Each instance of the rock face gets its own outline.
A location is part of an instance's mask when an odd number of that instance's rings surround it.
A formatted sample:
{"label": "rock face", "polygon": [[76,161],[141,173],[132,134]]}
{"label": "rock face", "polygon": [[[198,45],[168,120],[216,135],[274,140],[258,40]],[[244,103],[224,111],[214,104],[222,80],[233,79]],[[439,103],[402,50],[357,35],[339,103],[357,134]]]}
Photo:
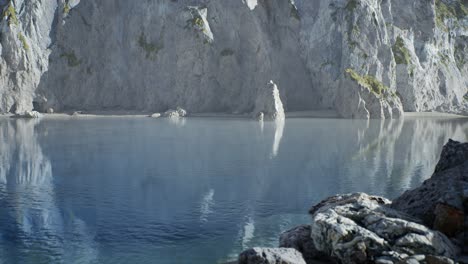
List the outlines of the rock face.
{"label": "rock face", "polygon": [[398,118],[403,115],[403,107],[401,102],[395,91],[392,91],[373,76],[360,76],[358,73],[351,69],[347,69],[346,72],[349,79],[343,81],[347,83],[348,90],[343,91],[342,96],[337,99],[336,106],[337,111],[341,116],[349,118],[371,119],[387,119]]}
{"label": "rock face", "polygon": [[255,108],[253,112],[253,117],[260,120],[281,120],[285,118],[284,110],[282,102],[280,98],[280,94],[277,85],[272,81],[270,81],[265,89],[259,89],[255,103]]}
{"label": "rock face", "polygon": [[256,97],[269,79],[274,79],[280,88],[284,108],[290,111],[302,110],[333,109],[344,117],[367,118],[394,118],[401,115],[402,108],[407,111],[429,111],[434,110],[457,113],[468,113],[468,22],[466,1],[456,0],[383,0],[288,0],[282,1],[262,0],[195,0],[191,1],[61,0],[48,1],[0,0],[0,112],[21,113],[28,110],[46,111],[50,107],[59,112],[81,110],[141,110],[159,112],[182,104],[190,112],[230,112],[249,113],[255,110]]}
{"label": "rock face", "polygon": [[323,253],[317,250],[312,239],[311,234],[311,225],[301,225],[285,232],[281,234],[279,241],[279,247],[286,248],[293,248],[301,252],[304,259],[307,263],[311,263],[316,260],[325,259],[329,258]]}
{"label": "rock face", "polygon": [[464,227],[464,220],[467,213],[464,207],[468,201],[468,143],[462,143],[450,140],[443,148],[440,160],[436,167],[434,175],[423,183],[421,187],[406,192],[392,203],[392,207],[423,220],[426,225],[442,232],[451,237],[458,236],[462,237],[466,227]]}
{"label": "rock face", "polygon": [[411,217],[388,207],[390,201],[384,198],[359,193],[348,195],[342,195],[330,197],[311,209],[312,218],[311,235],[315,248],[342,263],[362,263],[392,261],[386,263],[395,263],[415,255],[434,255],[452,258],[456,256],[457,250],[448,238],[439,232],[430,230]]}
{"label": "rock face", "polygon": [[290,248],[252,248],[241,253],[239,257],[238,264],[306,264],[300,252],[294,249]]}

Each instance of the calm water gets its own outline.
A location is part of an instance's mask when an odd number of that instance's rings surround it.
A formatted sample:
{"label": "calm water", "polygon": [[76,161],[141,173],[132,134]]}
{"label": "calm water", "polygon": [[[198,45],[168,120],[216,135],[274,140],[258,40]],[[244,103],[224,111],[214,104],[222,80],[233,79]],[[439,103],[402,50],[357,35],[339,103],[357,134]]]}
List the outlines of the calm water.
{"label": "calm water", "polygon": [[210,263],[220,263],[234,258],[243,249],[253,246],[276,246],[279,232],[310,220],[306,214],[311,205],[332,194],[362,191],[392,197],[419,184],[431,174],[443,144],[450,138],[465,140],[468,134],[467,120],[446,120],[424,119],[387,122],[320,119],[290,119],[283,123],[266,123],[262,125],[254,121],[230,119],[189,119],[179,122],[162,119],[112,118],[98,118],[83,120],[18,120],[0,119],[0,263]]}

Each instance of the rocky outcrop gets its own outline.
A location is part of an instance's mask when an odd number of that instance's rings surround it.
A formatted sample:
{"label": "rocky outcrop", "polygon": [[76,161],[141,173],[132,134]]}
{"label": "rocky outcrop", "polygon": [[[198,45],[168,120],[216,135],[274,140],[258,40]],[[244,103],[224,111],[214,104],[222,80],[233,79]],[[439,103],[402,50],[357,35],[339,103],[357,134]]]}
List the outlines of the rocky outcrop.
{"label": "rocky outcrop", "polygon": [[450,237],[459,237],[460,243],[463,244],[464,234],[466,227],[464,222],[467,214],[465,207],[468,202],[468,143],[462,143],[450,140],[443,148],[439,163],[437,164],[434,175],[423,183],[420,187],[406,192],[398,198],[393,201],[392,207],[396,209],[423,220],[424,224],[434,229],[439,230]]}
{"label": "rocky outcrop", "polygon": [[388,261],[395,263],[415,255],[433,255],[454,258],[457,253],[457,249],[447,237],[437,231],[433,231],[421,224],[416,220],[405,214],[389,208],[390,201],[384,198],[359,193],[355,194],[330,197],[311,209],[312,218],[311,235],[315,248],[342,263],[358,263]]}
{"label": "rocky outcrop", "polygon": [[241,253],[239,257],[238,264],[299,264],[306,264],[300,252],[294,249],[290,248],[252,248]]}
{"label": "rocky outcrop", "polygon": [[0,6],[0,112],[22,113],[32,109],[43,112],[52,107],[57,112],[81,110],[139,110],[161,112],[175,105],[184,105],[189,112],[222,112],[251,113],[255,108],[257,96],[268,80],[273,79],[278,84],[284,108],[289,111],[325,109],[334,109],[343,117],[366,118],[394,118],[400,116],[402,111],[440,111],[467,114],[468,110],[467,97],[468,77],[468,20],[466,2],[459,0],[417,0],[409,2],[402,0],[319,0],[259,1],[197,0],[191,1],[61,0],[47,1],[1,0]]}
{"label": "rocky outcrop", "polygon": [[341,263],[379,263],[383,264],[400,263],[454,263],[463,249],[466,245],[465,235],[466,223],[466,211],[468,183],[468,143],[461,143],[450,140],[444,147],[434,175],[419,188],[406,192],[392,202],[386,198],[359,193],[333,196],[326,199],[311,208],[309,212],[312,217],[311,224],[299,226],[281,234],[279,247],[292,248],[300,252],[307,263],[313,263],[318,260]]}
{"label": "rocky outcrop", "polygon": [[337,99],[336,108],[339,114],[343,117],[350,118],[371,119],[385,119],[400,118],[403,114],[403,107],[401,102],[395,91],[392,91],[373,76],[360,76],[358,73],[351,69],[347,69],[346,71],[348,79],[344,80],[347,84],[348,90],[343,91],[342,96]]}
{"label": "rocky outcrop", "polygon": [[253,117],[260,120],[281,120],[285,118],[284,110],[282,102],[280,97],[280,93],[276,84],[272,81],[270,81],[267,86],[267,87],[259,90],[257,96],[255,103],[255,108],[253,112]]}

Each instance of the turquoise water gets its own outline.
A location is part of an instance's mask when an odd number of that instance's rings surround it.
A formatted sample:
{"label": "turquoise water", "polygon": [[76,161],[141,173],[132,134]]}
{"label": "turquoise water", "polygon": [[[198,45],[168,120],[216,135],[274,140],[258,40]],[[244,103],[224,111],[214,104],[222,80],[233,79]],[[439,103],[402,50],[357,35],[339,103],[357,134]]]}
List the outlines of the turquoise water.
{"label": "turquoise water", "polygon": [[280,232],[309,220],[306,213],[310,206],[329,195],[360,191],[391,197],[417,185],[431,175],[442,146],[448,139],[467,140],[468,122],[463,120],[414,119],[410,120],[378,121],[323,119],[289,119],[284,123],[261,123],[241,119],[191,118],[177,122],[165,119],[137,118],[94,118],[96,119],[28,120],[0,119],[0,263],[221,263],[234,259],[241,250],[254,246],[275,246]]}

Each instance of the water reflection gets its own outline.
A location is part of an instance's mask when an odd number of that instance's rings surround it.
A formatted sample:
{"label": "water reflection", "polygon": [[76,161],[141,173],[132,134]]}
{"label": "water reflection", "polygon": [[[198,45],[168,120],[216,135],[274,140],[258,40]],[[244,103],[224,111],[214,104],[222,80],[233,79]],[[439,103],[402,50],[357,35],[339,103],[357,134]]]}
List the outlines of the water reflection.
{"label": "water reflection", "polygon": [[214,194],[214,189],[210,189],[203,197],[201,202],[200,209],[200,215],[201,213],[200,220],[202,222],[207,222],[209,214],[212,213],[212,209],[211,209],[214,204],[214,198],[213,200]]}
{"label": "water reflection", "polygon": [[274,123],[274,127],[275,131],[272,149],[271,156],[272,157],[276,157],[278,154],[278,152],[281,141],[283,134],[285,124],[285,120],[283,119],[279,119],[281,120],[276,120]]}
{"label": "water reflection", "polygon": [[391,197],[417,185],[431,175],[443,144],[450,138],[467,140],[468,128],[467,120],[448,120],[426,119],[376,121],[317,119],[291,119],[281,122],[264,122],[262,129],[257,121],[189,118],[182,123],[173,123],[164,119],[99,119],[77,120],[0,120],[0,256],[5,263],[71,262],[76,263],[154,263],[180,263],[187,259],[194,263],[214,263],[234,258],[243,249],[254,246],[276,246],[279,232],[309,220],[305,213],[312,204],[332,194],[361,191]]}
{"label": "water reflection", "polygon": [[90,263],[96,254],[92,244],[92,238],[86,233],[86,226],[84,222],[64,213],[57,205],[55,199],[55,187],[53,183],[52,165],[48,158],[44,155],[35,133],[35,128],[38,124],[39,120],[16,120],[0,122],[0,209],[0,232],[1,236],[0,245],[1,259],[7,263],[48,263],[71,259],[80,263]]}

